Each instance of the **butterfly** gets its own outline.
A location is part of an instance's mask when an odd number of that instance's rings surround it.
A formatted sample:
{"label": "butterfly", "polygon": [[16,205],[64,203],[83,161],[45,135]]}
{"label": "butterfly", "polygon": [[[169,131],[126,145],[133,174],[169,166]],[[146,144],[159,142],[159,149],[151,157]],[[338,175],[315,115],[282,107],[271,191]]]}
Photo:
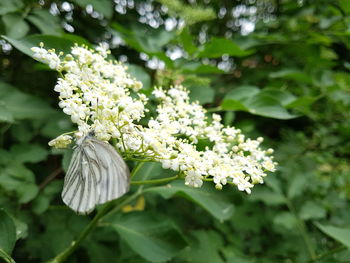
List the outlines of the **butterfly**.
{"label": "butterfly", "polygon": [[130,172],[127,165],[115,149],[108,143],[102,141],[93,136],[93,132],[79,139],[76,144],[64,181],[62,196],[63,202],[74,211],[80,214],[88,214],[94,209],[96,205],[105,203],[111,200],[119,198],[129,191],[130,181]]}

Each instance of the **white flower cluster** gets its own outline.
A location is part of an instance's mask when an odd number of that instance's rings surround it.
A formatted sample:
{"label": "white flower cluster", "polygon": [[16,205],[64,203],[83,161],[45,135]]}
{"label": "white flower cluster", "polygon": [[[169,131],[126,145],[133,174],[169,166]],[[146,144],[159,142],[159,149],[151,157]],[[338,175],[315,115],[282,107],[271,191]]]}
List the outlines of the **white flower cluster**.
{"label": "white flower cluster", "polygon": [[[223,126],[219,115],[214,114],[208,118],[204,108],[196,102],[190,102],[188,92],[183,86],[175,86],[168,89],[156,88],[153,92],[154,97],[158,100],[157,115],[150,119],[147,126],[143,126],[138,123],[145,115],[148,110],[146,106],[148,98],[139,91],[143,85],[126,73],[126,67],[119,63],[107,59],[109,51],[102,46],[94,50],[78,46],[73,47],[71,54],[57,56],[53,50],[46,50],[42,46],[32,48],[35,58],[60,72],[61,76],[54,89],[59,93],[60,106],[66,114],[70,115],[72,122],[77,123],[78,129],[75,133],[76,138],[82,137],[93,131],[97,138],[104,141],[108,141],[113,138],[116,142],[116,146],[126,158],[132,157],[161,162],[164,168],[173,170],[184,176],[186,185],[194,187],[200,187],[204,181],[213,181],[218,189],[227,184],[235,184],[239,190],[250,193],[252,187],[257,183],[262,183],[267,171],[275,171],[275,164],[271,156],[272,150],[262,150],[259,146],[263,138],[255,140],[246,139],[239,129]],[[72,136],[62,135],[48,143],[51,146],[65,148],[71,142]],[[203,143],[207,147],[200,147]]]}
{"label": "white flower cluster", "polygon": [[[253,140],[249,139],[245,140],[245,137],[240,130],[232,127],[224,127],[221,123],[221,116],[213,113],[211,120],[207,119],[205,109],[196,102],[190,103],[188,92],[183,86],[175,86],[166,91],[162,89],[155,89],[153,94],[161,100],[157,110],[158,116],[153,120],[149,121],[149,127],[142,132],[145,139],[151,140],[150,144],[155,152],[161,157],[159,160],[162,164],[164,168],[169,168],[176,171],[181,171],[186,175],[184,184],[195,187],[200,187],[204,180],[213,180],[217,189],[222,189],[222,186],[228,183],[237,185],[238,189],[249,193],[254,184],[263,182],[263,177],[266,176],[266,171],[275,171],[275,164],[269,155],[273,152],[272,148],[266,151],[258,148],[263,139]],[[204,141],[211,146],[201,150],[197,149],[199,144]]]}

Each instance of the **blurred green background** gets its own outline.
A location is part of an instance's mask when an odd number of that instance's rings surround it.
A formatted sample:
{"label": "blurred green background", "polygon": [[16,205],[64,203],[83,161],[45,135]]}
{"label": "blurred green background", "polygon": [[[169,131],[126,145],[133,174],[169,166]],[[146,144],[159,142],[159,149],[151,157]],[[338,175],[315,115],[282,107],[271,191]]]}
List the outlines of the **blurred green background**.
{"label": "blurred green background", "polygon": [[[334,262],[350,262],[350,74],[350,0],[160,0],[148,1],[126,0],[76,0],[68,1],[0,0],[0,7],[0,133],[0,262],[44,262],[64,250],[93,217],[76,215],[63,205],[60,196],[65,169],[70,157],[70,151],[51,150],[46,143],[56,136],[73,129],[71,122],[58,107],[58,96],[53,90],[57,76],[55,72],[31,58],[30,48],[44,42],[46,47],[54,48],[58,51],[68,52],[73,43],[95,45],[101,42],[108,43],[115,59],[129,64],[129,72],[144,84],[144,93],[149,94],[154,85],[167,86],[174,84],[182,84],[190,89],[192,100],[198,100],[211,112],[220,113],[225,124],[237,127],[250,137],[265,137],[264,146],[274,148],[279,171],[268,176],[265,184],[256,186],[251,195],[239,192],[236,188],[226,186],[223,191],[216,191],[212,185],[197,189],[186,188],[181,181],[175,181],[172,188],[153,186],[146,188],[146,193],[123,211],[114,215],[92,232],[66,262],[180,262],[207,263]],[[140,178],[164,176],[167,172],[151,162],[143,168]]]}

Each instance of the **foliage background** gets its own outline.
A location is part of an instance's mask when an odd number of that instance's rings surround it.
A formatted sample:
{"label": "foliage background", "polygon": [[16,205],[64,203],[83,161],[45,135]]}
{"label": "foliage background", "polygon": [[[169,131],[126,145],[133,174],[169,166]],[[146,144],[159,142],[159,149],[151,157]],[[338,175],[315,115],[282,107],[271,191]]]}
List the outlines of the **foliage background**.
{"label": "foliage background", "polygon": [[[251,137],[264,136],[265,146],[274,148],[279,167],[278,172],[269,176],[264,185],[256,186],[250,196],[228,186],[222,191],[215,191],[212,185],[197,189],[186,188],[181,180],[171,183],[172,187],[157,185],[146,186],[142,195],[118,213],[113,214],[101,223],[69,258],[67,262],[270,262],[350,262],[350,163],[350,74],[350,2],[346,0],[260,0],[192,0],[187,2],[178,0],[139,1],[135,0],[76,0],[68,1],[0,0],[0,30],[2,35],[0,57],[0,258],[6,262],[42,262],[54,257],[68,246],[94,216],[78,216],[63,205],[60,196],[64,173],[70,158],[69,151],[53,151],[46,143],[56,136],[72,129],[69,119],[57,107],[58,98],[53,89],[57,75],[31,58],[30,48],[42,41],[48,47],[67,52],[73,43],[95,45],[101,42],[109,43],[114,57],[129,64],[129,72],[143,82],[147,95],[154,85],[168,85],[181,83],[190,89],[193,100],[198,100],[212,112],[219,112],[226,124],[238,127]],[[146,164],[138,174],[138,179],[166,177],[170,174],[155,164]]]}

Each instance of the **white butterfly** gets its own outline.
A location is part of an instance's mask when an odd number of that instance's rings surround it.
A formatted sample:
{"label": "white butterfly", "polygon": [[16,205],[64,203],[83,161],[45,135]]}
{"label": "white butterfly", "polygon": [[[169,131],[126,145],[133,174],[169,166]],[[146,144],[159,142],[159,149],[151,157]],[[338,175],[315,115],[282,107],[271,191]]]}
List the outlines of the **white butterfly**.
{"label": "white butterfly", "polygon": [[102,204],[122,196],[128,192],[130,183],[130,173],[128,167],[122,158],[110,144],[97,139],[91,134],[90,134],[78,140],[66,175],[64,179],[64,184],[62,194],[63,202],[77,213],[88,214],[94,209],[97,204]]}

